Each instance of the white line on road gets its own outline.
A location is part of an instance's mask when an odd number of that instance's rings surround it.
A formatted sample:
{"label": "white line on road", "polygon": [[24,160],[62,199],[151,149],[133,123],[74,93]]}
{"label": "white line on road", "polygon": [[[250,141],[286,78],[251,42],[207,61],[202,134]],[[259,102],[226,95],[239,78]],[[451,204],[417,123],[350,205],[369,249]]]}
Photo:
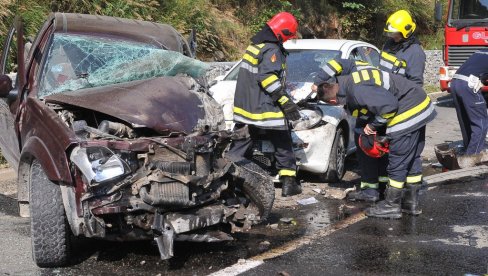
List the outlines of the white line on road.
{"label": "white line on road", "polygon": [[238,263],[208,275],[211,276],[235,276],[250,270],[264,263],[265,260],[275,258],[284,255],[312,242],[317,239],[327,236],[337,231],[345,228],[366,218],[363,212],[361,212],[329,226],[323,229],[301,238],[287,243],[279,247],[270,250],[259,255],[253,257],[244,261],[240,260]]}
{"label": "white line on road", "polygon": [[264,261],[250,260],[246,260],[237,263],[231,266],[211,274],[208,276],[222,276],[237,275],[249,270],[250,270],[264,263]]}

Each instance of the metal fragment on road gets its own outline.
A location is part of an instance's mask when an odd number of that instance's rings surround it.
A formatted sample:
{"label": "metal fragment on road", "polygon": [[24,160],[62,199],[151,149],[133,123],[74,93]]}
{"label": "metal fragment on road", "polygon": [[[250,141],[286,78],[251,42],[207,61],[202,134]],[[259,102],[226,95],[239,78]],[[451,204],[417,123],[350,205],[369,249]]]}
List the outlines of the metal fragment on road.
{"label": "metal fragment on road", "polygon": [[320,194],[322,193],[322,190],[319,188],[315,188],[311,190],[315,192],[317,193]]}
{"label": "metal fragment on road", "polygon": [[292,223],[293,219],[294,218],[280,218],[280,222],[282,222],[288,224]]}
{"label": "metal fragment on road", "polygon": [[301,205],[309,205],[318,203],[318,201],[314,198],[316,197],[311,197],[309,198],[297,200],[297,203]]}

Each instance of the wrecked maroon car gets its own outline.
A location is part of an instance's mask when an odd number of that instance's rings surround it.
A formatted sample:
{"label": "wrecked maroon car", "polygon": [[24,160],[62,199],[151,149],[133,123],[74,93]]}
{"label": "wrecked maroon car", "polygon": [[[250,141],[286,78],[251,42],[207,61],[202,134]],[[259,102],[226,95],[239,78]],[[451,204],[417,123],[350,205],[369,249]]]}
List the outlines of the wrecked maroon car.
{"label": "wrecked maroon car", "polygon": [[208,94],[205,78],[206,64],[193,58],[192,45],[170,26],[141,21],[99,16],[57,13],[50,16],[29,48],[25,48],[21,20],[17,19],[7,38],[0,65],[2,81],[10,71],[12,63],[16,63],[16,74],[11,74],[13,87],[0,85],[0,144],[2,152],[13,168],[18,171],[18,199],[20,216],[30,216],[33,258],[40,267],[69,265],[72,235],[119,241],[155,239],[162,259],[173,257],[173,242],[180,240],[202,242],[212,242],[232,239],[228,232],[244,231],[267,217],[274,201],[274,187],[268,176],[252,163],[235,164],[222,157],[230,141],[219,106]]}

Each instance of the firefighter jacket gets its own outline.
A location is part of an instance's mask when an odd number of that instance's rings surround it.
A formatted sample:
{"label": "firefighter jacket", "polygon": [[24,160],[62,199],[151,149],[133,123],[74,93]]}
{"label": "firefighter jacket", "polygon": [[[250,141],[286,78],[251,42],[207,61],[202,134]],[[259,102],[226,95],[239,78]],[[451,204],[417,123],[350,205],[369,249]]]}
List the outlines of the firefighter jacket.
{"label": "firefighter jacket", "polygon": [[286,124],[285,116],[278,104],[274,102],[271,95],[274,93],[281,93],[285,83],[286,54],[277,43],[264,43],[260,44],[251,44],[247,49],[240,66],[237,81],[234,102],[234,121],[241,123],[253,125],[263,128],[280,129],[287,129]]}
{"label": "firefighter jacket", "polygon": [[315,78],[314,84],[318,85],[321,83],[325,82],[330,78],[335,76],[344,75],[348,75],[359,70],[366,69],[371,69],[375,67],[366,62],[362,61],[347,59],[343,59],[337,58],[329,61],[321,69]]}
{"label": "firefighter jacket", "polygon": [[472,54],[461,66],[457,69],[456,74],[467,76],[474,75],[475,77],[479,77],[480,75],[484,73],[488,73],[488,50],[482,50]]}
{"label": "firefighter jacket", "polygon": [[384,71],[406,77],[408,79],[422,86],[424,81],[423,75],[425,68],[426,56],[420,44],[417,39],[414,37],[394,47],[388,47],[388,45],[394,42],[386,43],[380,56],[380,64],[379,68]]}
{"label": "firefighter jacket", "polygon": [[392,138],[398,137],[416,130],[427,124],[435,118],[436,112],[430,99],[422,88],[413,82],[408,80],[403,77],[375,69],[368,69],[355,72],[348,76],[338,78],[340,89],[339,94],[345,95],[347,107],[354,117],[365,116],[370,118],[369,123],[373,128],[378,129],[386,126],[386,135]]}

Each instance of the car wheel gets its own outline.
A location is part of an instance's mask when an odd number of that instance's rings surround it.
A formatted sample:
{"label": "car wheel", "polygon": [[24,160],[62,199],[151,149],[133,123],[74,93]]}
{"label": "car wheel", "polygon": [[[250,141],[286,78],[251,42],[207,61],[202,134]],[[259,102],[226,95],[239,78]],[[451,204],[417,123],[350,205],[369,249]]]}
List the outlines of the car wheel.
{"label": "car wheel", "polygon": [[320,175],[321,180],[325,182],[336,182],[340,180],[343,176],[345,172],[345,160],[347,151],[346,146],[346,140],[343,128],[338,128],[336,132],[329,159],[329,163],[327,171],[324,174]]}
{"label": "car wheel", "polygon": [[258,209],[259,216],[261,222],[267,219],[271,211],[275,197],[275,190],[273,181],[266,171],[265,171],[258,165],[253,162],[245,161],[235,163],[237,167],[234,174],[239,179],[238,186],[250,200],[253,206]]}
{"label": "car wheel", "polygon": [[32,253],[35,263],[40,267],[56,267],[68,264],[71,248],[71,238],[72,234],[66,217],[61,194],[61,190],[59,186],[48,179],[39,162],[35,160],[31,163],[29,182],[29,194],[31,225],[31,235]]}

